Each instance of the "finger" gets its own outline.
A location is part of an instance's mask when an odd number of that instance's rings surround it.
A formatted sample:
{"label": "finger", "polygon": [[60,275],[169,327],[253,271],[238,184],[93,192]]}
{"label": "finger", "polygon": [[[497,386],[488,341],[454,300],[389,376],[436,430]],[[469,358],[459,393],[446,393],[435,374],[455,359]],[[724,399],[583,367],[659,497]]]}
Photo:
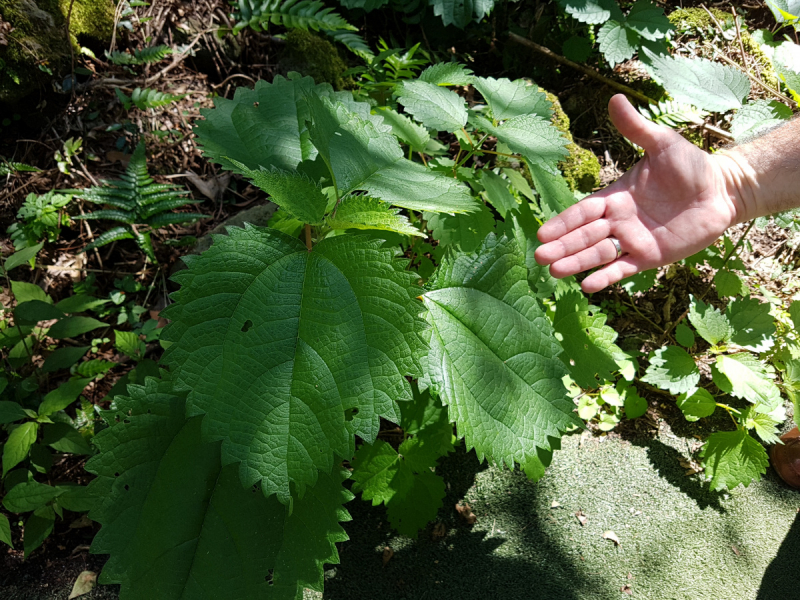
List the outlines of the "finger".
{"label": "finger", "polygon": [[552,218],[542,225],[538,232],[537,236],[540,242],[545,243],[553,241],[578,228],[602,217],[605,211],[605,199],[600,196],[591,196],[571,206],[558,215]]}
{"label": "finger", "polygon": [[594,293],[599,291],[610,285],[635,274],[641,270],[629,256],[623,256],[587,277],[582,283],[582,288],[585,293]]}
{"label": "finger", "polygon": [[656,124],[648,120],[635,109],[623,94],[617,94],[610,99],[608,109],[611,120],[620,133],[631,141],[643,148],[648,152],[653,153],[674,142],[674,136],[678,134],[670,129]]}
{"label": "finger", "polygon": [[538,264],[550,264],[591,247],[610,235],[610,225],[606,219],[597,219],[563,236],[559,239],[543,245],[536,249],[535,258]]}
{"label": "finger", "polygon": [[550,267],[550,273],[553,277],[560,278],[586,271],[595,267],[612,262],[616,259],[617,255],[616,247],[610,239],[606,238],[589,248],[555,262]]}

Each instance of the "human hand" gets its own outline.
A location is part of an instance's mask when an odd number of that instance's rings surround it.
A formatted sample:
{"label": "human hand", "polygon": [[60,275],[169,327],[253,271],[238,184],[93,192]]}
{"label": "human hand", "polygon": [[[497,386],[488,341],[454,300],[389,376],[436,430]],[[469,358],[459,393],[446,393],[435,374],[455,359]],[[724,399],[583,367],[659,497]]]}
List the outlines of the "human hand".
{"label": "human hand", "polygon": [[[725,167],[714,157],[699,149],[673,130],[650,122],[637,111],[623,95],[615,95],[608,104],[612,122],[622,134],[645,150],[645,157],[609,187],[588,197],[547,221],[539,230],[538,237],[543,244],[535,252],[536,262],[549,266],[552,277],[561,278],[605,265],[584,279],[581,286],[586,293],[596,292],[628,276],[685,258],[710,245],[729,227],[740,220],[742,209],[729,189]],[[617,250],[609,235],[618,239],[622,255],[617,259]]]}

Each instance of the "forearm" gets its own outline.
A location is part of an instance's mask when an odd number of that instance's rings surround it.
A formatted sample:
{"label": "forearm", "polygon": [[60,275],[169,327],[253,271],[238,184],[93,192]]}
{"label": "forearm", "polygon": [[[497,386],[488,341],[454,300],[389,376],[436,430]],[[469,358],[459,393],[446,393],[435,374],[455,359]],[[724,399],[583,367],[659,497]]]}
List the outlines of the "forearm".
{"label": "forearm", "polygon": [[727,193],[737,207],[736,222],[744,222],[754,218],[768,215],[800,207],[800,117],[789,122],[748,143],[718,152],[712,158],[722,171]]}

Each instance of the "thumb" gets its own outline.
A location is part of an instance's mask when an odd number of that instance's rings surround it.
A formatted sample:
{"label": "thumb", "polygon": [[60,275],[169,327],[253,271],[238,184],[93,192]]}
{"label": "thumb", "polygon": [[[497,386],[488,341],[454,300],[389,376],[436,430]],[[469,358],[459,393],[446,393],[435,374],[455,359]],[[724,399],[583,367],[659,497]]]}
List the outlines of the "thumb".
{"label": "thumb", "polygon": [[617,93],[609,102],[609,114],[612,122],[621,134],[634,143],[642,147],[646,152],[654,153],[675,141],[674,136],[678,134],[670,129],[656,124],[648,120],[633,107],[625,95]]}

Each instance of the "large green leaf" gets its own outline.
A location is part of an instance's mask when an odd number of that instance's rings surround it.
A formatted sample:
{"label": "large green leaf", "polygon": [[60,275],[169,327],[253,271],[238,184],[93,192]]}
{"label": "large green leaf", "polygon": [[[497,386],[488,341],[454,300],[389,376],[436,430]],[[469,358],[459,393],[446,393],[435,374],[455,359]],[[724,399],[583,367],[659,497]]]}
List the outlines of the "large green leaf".
{"label": "large green leaf", "polygon": [[438,459],[452,451],[452,426],[449,422],[447,412],[438,400],[427,393],[415,394],[413,402],[402,404],[403,414],[401,424],[406,434],[411,435],[401,443],[397,451],[389,444],[381,440],[376,441],[374,445],[362,445],[351,462],[354,492],[361,492],[364,500],[372,500],[373,505],[386,503],[390,524],[402,534],[415,538],[419,530],[435,517],[445,493],[444,481],[431,471]]}
{"label": "large green leaf", "polygon": [[350,518],[341,506],[353,496],[340,485],[346,474],[337,468],[332,475],[320,474],[318,482],[288,507],[240,485],[236,463],[222,464],[219,443],[204,443],[201,433],[201,417],[186,417],[185,395],[174,392],[170,381],[148,379],[145,386],[129,386],[130,397],[116,396],[117,413],[110,414],[108,427],[94,438],[100,453],[88,461],[86,468],[98,476],[91,482],[89,492],[97,501],[89,516],[103,526],[93,541],[92,552],[111,555],[100,576],[100,582],[121,584],[120,598],[200,599],[239,598],[295,599],[302,596],[303,587],[322,591],[322,562],[338,562],[335,542],[348,539],[338,522]]}
{"label": "large green leaf", "polygon": [[726,315],[712,306],[706,304],[690,295],[690,301],[689,320],[701,336],[710,344],[715,345],[729,342],[732,334],[730,323]]}
{"label": "large green leaf", "polygon": [[612,328],[606,325],[607,315],[603,312],[589,306],[587,297],[578,291],[570,290],[557,299],[553,326],[565,351],[561,356],[575,382],[583,388],[596,388],[606,380],[613,380],[613,373],[619,369],[614,357],[621,351],[614,343],[618,335]]}
{"label": "large green leaf", "polygon": [[504,220],[507,218],[509,212],[513,212],[519,208],[516,198],[512,195],[509,189],[507,180],[487,169],[482,171],[480,181],[484,188],[484,196],[489,203],[496,209]]}
{"label": "large green leaf", "polygon": [[545,221],[548,220],[568,207],[576,203],[575,197],[572,193],[566,181],[560,172],[553,173],[539,166],[531,166],[530,171],[534,186],[539,195],[540,210]]}
{"label": "large green leaf", "polygon": [[323,193],[318,185],[305,175],[294,171],[284,171],[277,169],[269,171],[264,169],[252,170],[245,165],[233,159],[229,160],[237,169],[241,173],[252,180],[253,184],[269,194],[272,201],[292,216],[306,224],[317,225],[322,223],[328,199]]}
{"label": "large green leaf", "polygon": [[455,246],[466,252],[473,252],[479,247],[488,234],[494,231],[495,221],[491,211],[484,205],[480,205],[480,211],[467,214],[447,215],[432,213],[423,213],[434,239],[438,240],[442,246]]}
{"label": "large green leaf", "polygon": [[422,165],[404,158],[402,149],[381,117],[375,116],[371,119],[355,112],[340,102],[333,103],[327,98],[311,96],[307,100],[311,111],[310,137],[330,171],[340,196],[360,189],[390,204],[414,210],[455,213],[477,210],[476,204],[465,186],[454,179],[429,170]]}
{"label": "large green leaf", "polygon": [[765,448],[749,435],[745,429],[738,429],[732,432],[721,432],[713,433],[708,439],[701,453],[707,474],[712,477],[711,484],[711,490],[725,489],[732,489],[741,484],[748,486],[753,479],[757,479],[767,471],[768,459]]}
{"label": "large green leaf", "polygon": [[628,28],[624,22],[620,22],[613,20],[609,20],[599,30],[597,36],[600,50],[606,59],[612,66],[625,61],[633,57],[637,50],[641,39],[638,33],[632,29]]}
{"label": "large green leaf", "polygon": [[666,37],[668,32],[674,28],[664,13],[664,9],[650,2],[650,0],[637,0],[631,9],[625,20],[626,26],[638,33],[642,37],[651,41],[655,41]]}
{"label": "large green leaf", "polygon": [[382,201],[365,196],[349,196],[344,198],[331,216],[327,218],[328,225],[334,229],[351,229],[392,231],[406,235],[417,236],[423,235],[418,229],[411,225],[407,217],[400,213],[400,209],[394,209]]}
{"label": "large green leaf", "polygon": [[11,431],[3,447],[2,462],[2,473],[3,478],[14,467],[27,457],[31,447],[36,440],[38,429],[38,423],[34,422],[27,422],[18,426]]}
{"label": "large green leaf", "polygon": [[773,127],[792,116],[792,110],[787,106],[774,100],[759,99],[745,104],[736,113],[731,121],[730,132],[737,140],[754,136],[766,129]]}
{"label": "large green leaf", "polygon": [[779,389],[767,374],[765,365],[750,353],[744,352],[738,354],[717,356],[716,361],[712,368],[712,374],[715,382],[720,389],[736,397],[745,399],[754,404],[761,405],[763,412],[770,412],[779,406],[782,401]]}
{"label": "large green leaf", "polygon": [[624,18],[616,0],[559,0],[559,2],[568,14],[580,21],[589,24],[597,24],[604,23],[612,17],[617,20]]}
{"label": "large green leaf", "polygon": [[406,112],[412,115],[425,126],[434,130],[451,132],[462,129],[467,121],[467,109],[465,100],[451,90],[423,81],[405,81],[398,93],[398,102],[404,106]]}
{"label": "large green leaf", "polygon": [[427,68],[420,74],[419,79],[423,81],[436,85],[457,86],[462,86],[471,84],[476,80],[471,70],[465,67],[461,63],[455,62],[437,63]]}
{"label": "large green leaf", "polygon": [[496,0],[429,0],[429,3],[433,8],[435,15],[441,17],[445,26],[452,25],[462,29],[472,21],[479,21],[492,10],[495,4]]}
{"label": "large green leaf", "polygon": [[528,287],[525,256],[513,239],[490,235],[476,254],[461,254],[445,261],[431,280],[430,289],[423,297],[433,331],[427,361],[432,388],[441,396],[468,447],[474,447],[480,459],[486,455],[498,463],[512,466],[516,462],[532,477],[541,476],[543,460],[566,429],[579,423],[560,380],[566,372],[558,356],[561,350],[555,339],[552,327]]}
{"label": "large green leaf", "polygon": [[477,128],[496,137],[499,141],[505,144],[511,151],[522,155],[531,167],[540,166],[554,174],[558,173],[557,164],[569,154],[566,148],[569,142],[549,120],[537,115],[523,115],[509,119],[497,126],[484,117],[472,112],[470,118]]}
{"label": "large green leaf", "polygon": [[394,135],[411,146],[412,149],[417,152],[424,152],[431,139],[431,137],[427,129],[411,120],[410,118],[387,107],[376,107],[375,112],[383,118],[385,123],[391,127]]}
{"label": "large green leaf", "polygon": [[222,440],[223,463],[241,461],[240,475],[247,487],[259,481],[266,496],[277,492],[282,501],[288,501],[291,481],[300,489],[317,481],[317,472],[329,472],[336,457],[352,457],[355,434],[371,442],[379,430],[379,416],[396,421],[398,417],[397,402],[412,397],[406,377],[419,375],[417,360],[424,350],[414,274],[404,270],[405,262],[394,258],[393,250],[381,248],[381,241],[359,236],[338,236],[324,239],[310,253],[303,243],[276,230],[249,226],[244,229],[231,228],[228,236],[217,236],[211,249],[187,262],[190,267],[174,276],[181,287],[164,316],[172,321],[160,339],[173,342],[163,356],[182,389],[191,389],[188,400],[190,414],[206,413],[202,428],[207,440]]}
{"label": "large green leaf", "polygon": [[800,93],[800,47],[796,44],[789,41],[785,41],[778,46],[775,50],[772,57],[772,61],[776,71],[786,86],[788,88],[796,94]]}
{"label": "large green leaf", "polygon": [[700,58],[689,59],[681,57],[660,56],[643,47],[642,52],[648,61],[646,66],[656,81],[665,87],[667,91],[676,101],[689,103],[702,109],[714,112],[725,112],[729,110],[741,108],[750,90],[750,83],[746,74],[738,69]]}
{"label": "large green leaf", "polygon": [[650,363],[642,380],[677,395],[694,390],[700,379],[700,372],[693,359],[684,349],[677,346],[667,346],[654,351],[650,358]]}
{"label": "large green leaf", "polygon": [[544,92],[539,90],[538,86],[521,79],[512,81],[505,78],[498,79],[478,77],[474,82],[474,86],[483,96],[492,112],[493,119],[504,120],[522,115],[534,114],[549,120],[552,115],[552,105]]}
{"label": "large green leaf", "polygon": [[773,317],[769,314],[770,304],[760,302],[754,298],[738,298],[728,305],[726,312],[732,330],[731,342],[755,352],[762,353],[773,347],[775,343],[774,336],[776,330]]}
{"label": "large green leaf", "polygon": [[677,400],[677,404],[683,413],[687,421],[693,422],[713,414],[716,408],[716,400],[708,391],[702,388],[698,388],[693,391],[681,394]]}
{"label": "large green leaf", "polygon": [[299,78],[288,80],[279,75],[270,83],[258,81],[254,89],[238,87],[233,99],[215,98],[215,109],[202,109],[201,114],[206,118],[198,122],[195,130],[199,143],[206,157],[228,169],[236,171],[236,166],[228,159],[235,159],[251,169],[276,168],[287,170],[295,169],[300,162],[315,158],[316,151],[309,141],[306,123],[309,115],[305,99],[308,93],[333,93],[327,85],[316,85],[311,77]]}

